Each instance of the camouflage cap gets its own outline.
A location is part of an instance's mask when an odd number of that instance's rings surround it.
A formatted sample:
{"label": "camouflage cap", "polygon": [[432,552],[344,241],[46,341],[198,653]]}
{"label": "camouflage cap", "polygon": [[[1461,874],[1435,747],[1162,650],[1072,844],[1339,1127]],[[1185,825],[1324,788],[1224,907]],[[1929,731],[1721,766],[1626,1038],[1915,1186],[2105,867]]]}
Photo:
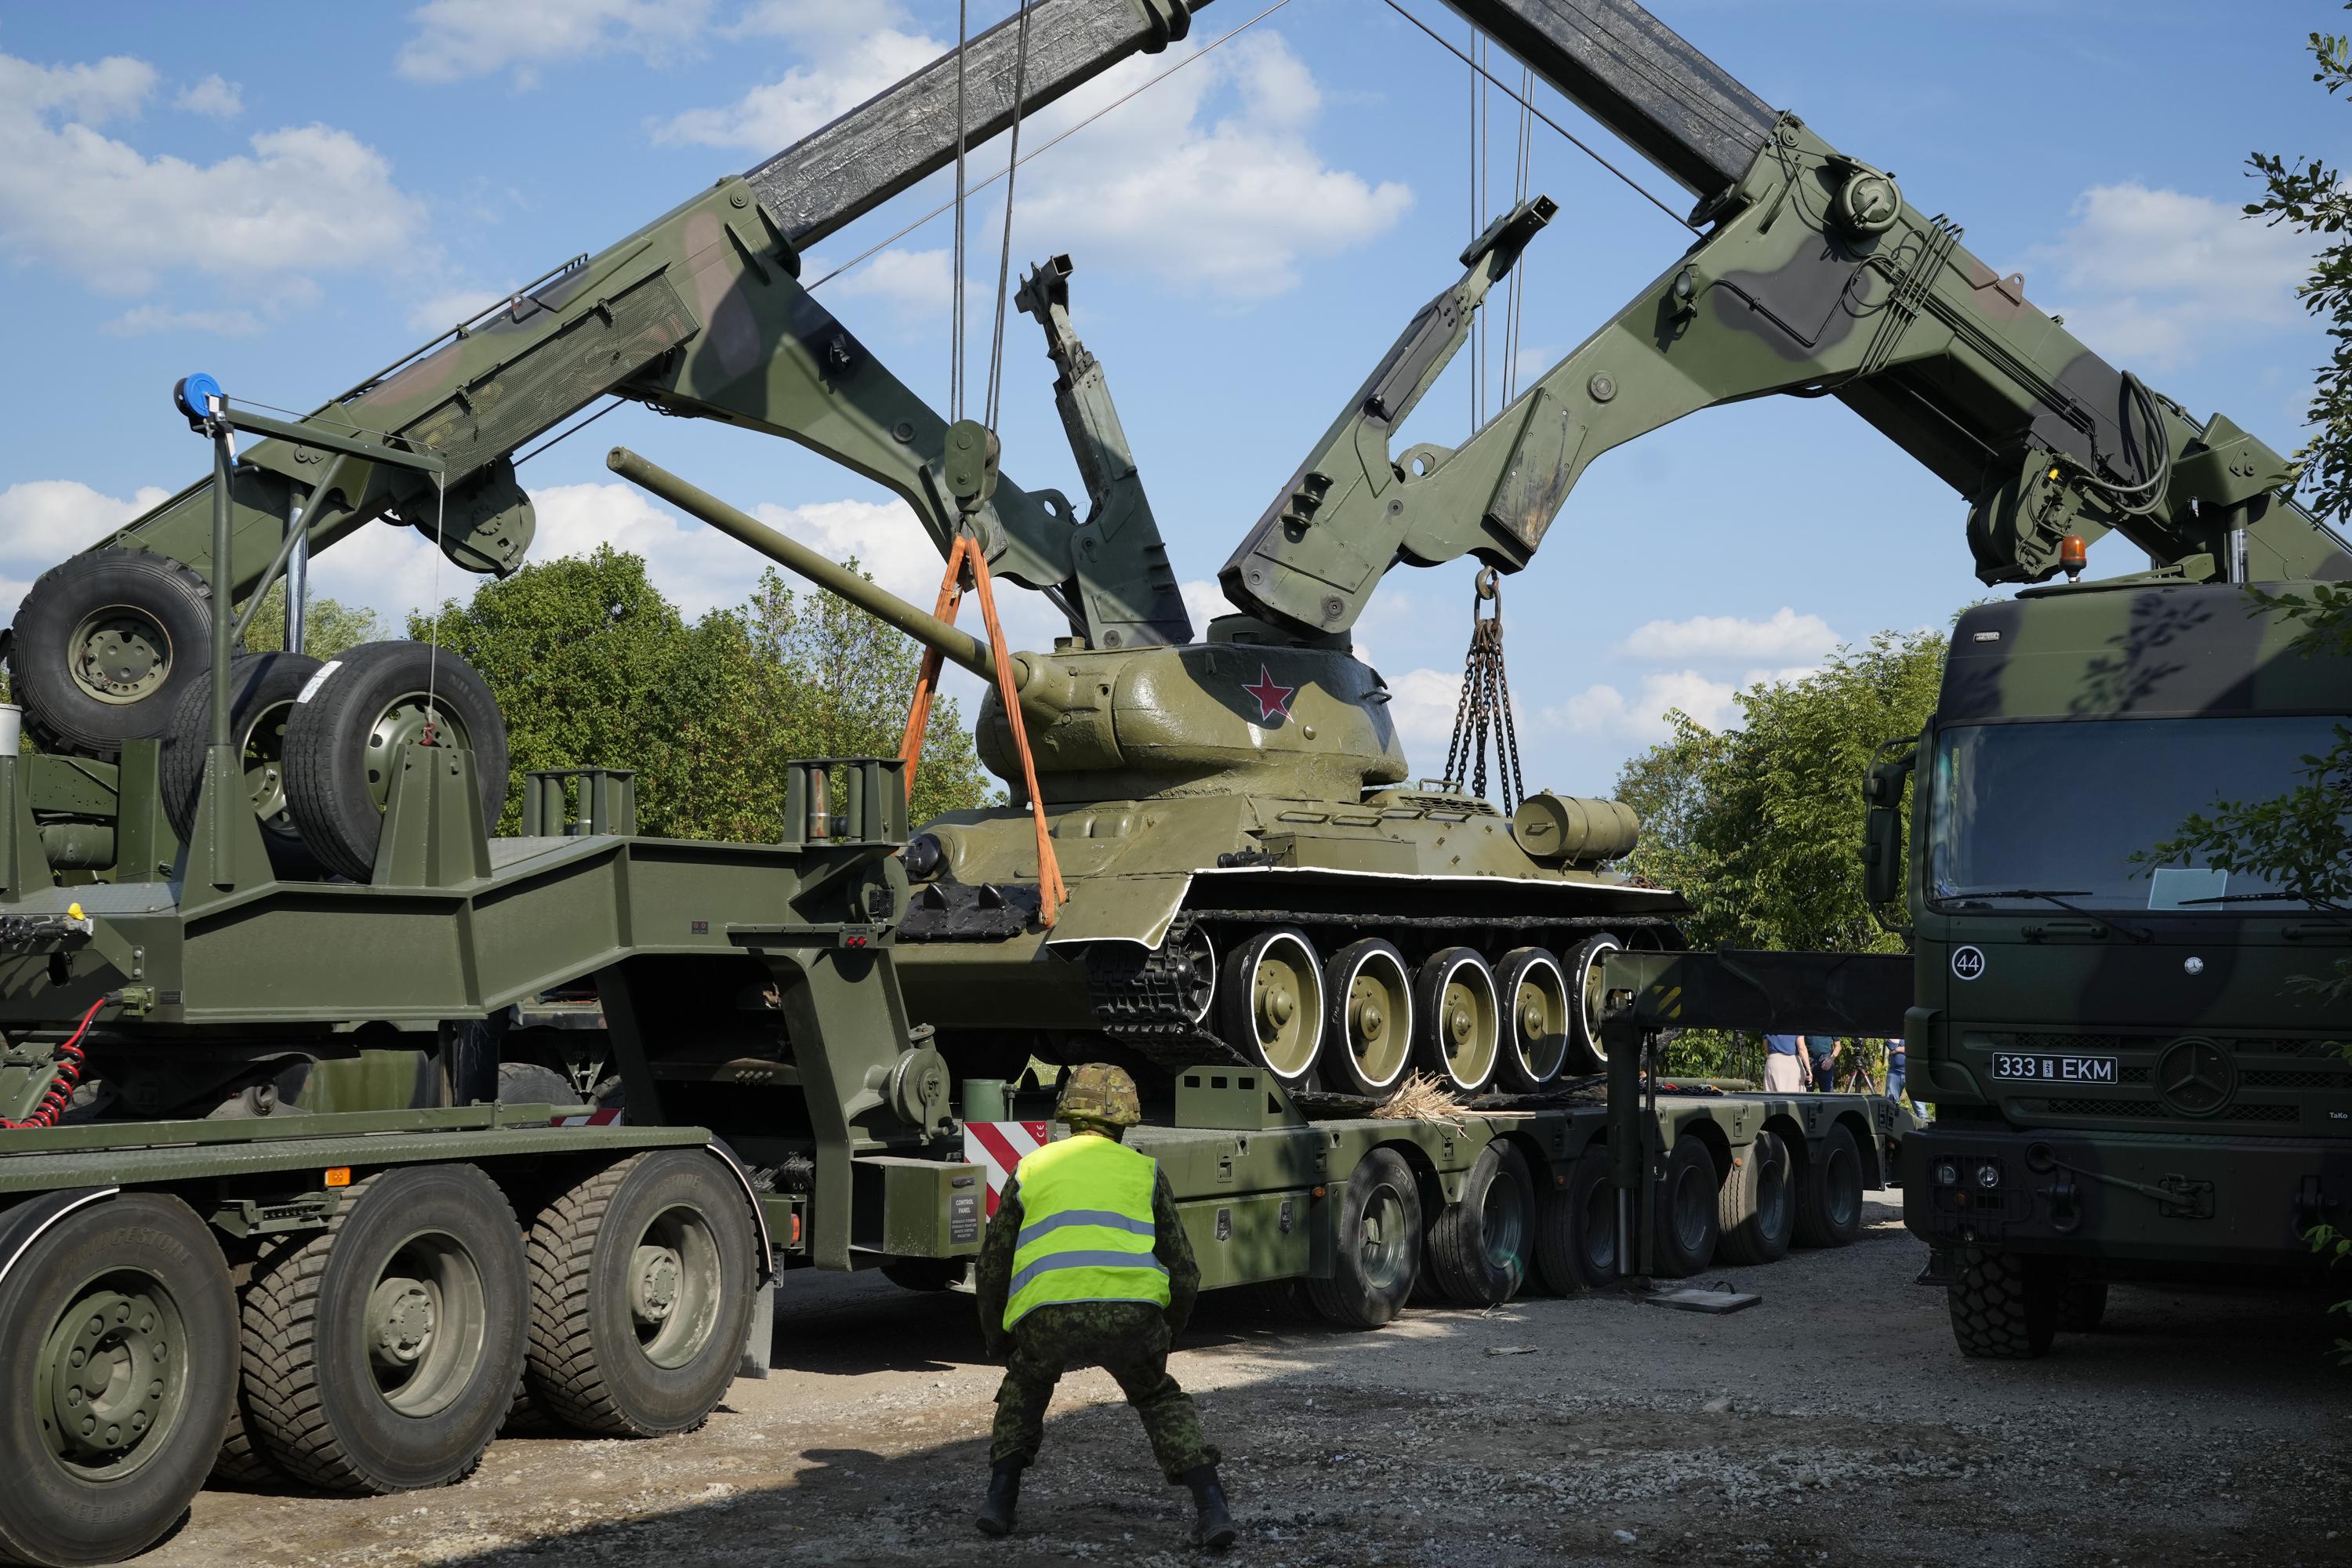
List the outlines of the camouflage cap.
{"label": "camouflage cap", "polygon": [[1066,1078],[1055,1113],[1055,1119],[1066,1122],[1090,1121],[1122,1128],[1136,1125],[1140,1121],[1139,1098],[1132,1078],[1122,1068],[1104,1063],[1088,1063],[1073,1068]]}

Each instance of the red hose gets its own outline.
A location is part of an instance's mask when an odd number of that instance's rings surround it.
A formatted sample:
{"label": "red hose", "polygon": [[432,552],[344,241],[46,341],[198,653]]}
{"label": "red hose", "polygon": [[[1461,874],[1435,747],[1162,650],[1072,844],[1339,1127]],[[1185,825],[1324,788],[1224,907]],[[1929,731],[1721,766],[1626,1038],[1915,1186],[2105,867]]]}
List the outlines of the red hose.
{"label": "red hose", "polygon": [[107,1000],[103,995],[88,1008],[71,1037],[57,1049],[63,1062],[37,1107],[28,1118],[21,1121],[0,1118],[0,1131],[53,1127],[68,1106],[79,1083],[87,1052],[79,1045]]}

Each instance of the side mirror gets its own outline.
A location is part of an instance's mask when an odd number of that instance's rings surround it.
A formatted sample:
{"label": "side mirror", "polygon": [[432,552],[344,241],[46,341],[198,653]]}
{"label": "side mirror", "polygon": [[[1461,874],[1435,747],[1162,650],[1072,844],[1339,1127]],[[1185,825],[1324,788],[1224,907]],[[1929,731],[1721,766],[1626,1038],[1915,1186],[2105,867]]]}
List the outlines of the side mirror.
{"label": "side mirror", "polygon": [[[1865,900],[1874,905],[1900,904],[1904,900],[1906,883],[1904,839],[1903,795],[1905,783],[1916,767],[1916,742],[1907,740],[1890,743],[1871,764],[1863,787],[1866,809],[1863,852]],[[1904,748],[1900,754],[1889,757],[1884,753],[1896,745]]]}

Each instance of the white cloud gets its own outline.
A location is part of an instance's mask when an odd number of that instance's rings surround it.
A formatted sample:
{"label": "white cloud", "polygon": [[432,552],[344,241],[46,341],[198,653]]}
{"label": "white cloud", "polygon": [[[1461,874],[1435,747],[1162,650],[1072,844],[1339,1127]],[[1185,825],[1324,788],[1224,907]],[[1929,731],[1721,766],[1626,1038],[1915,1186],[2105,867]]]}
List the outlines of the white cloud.
{"label": "white cloud", "polygon": [[698,145],[770,154],[783,149],[946,52],[949,46],[891,26],[811,40],[822,49],[818,60],[787,69],[776,81],[753,88],[732,105],[688,110],[651,127],[654,141],[664,145]]}
{"label": "white cloud", "polygon": [[135,113],[154,88],[155,72],[141,61],[114,58],[89,65],[46,68],[0,54],[0,247],[16,261],[54,264],[100,291],[134,294],[149,291],[163,274],[191,269],[244,279],[286,280],[312,270],[351,269],[395,259],[413,264],[425,209],[394,184],[389,162],[349,133],[322,124],[277,129],[250,138],[251,153],[201,166],[167,154],[152,158],[95,129],[110,119]]}
{"label": "white cloud", "polygon": [[[951,303],[951,251],[941,248],[924,250],[887,249],[826,284],[824,293],[827,300],[863,299],[877,300],[893,313],[890,319],[900,327],[919,318],[939,316],[948,311]],[[812,256],[804,259],[803,276],[813,279],[825,277],[833,268],[824,258]],[[967,310],[974,305],[971,284],[967,280]]]}
{"label": "white cloud", "polygon": [[2129,183],[2091,188],[2074,203],[2074,224],[2055,245],[2029,253],[2032,265],[2055,269],[2054,297],[2070,330],[2110,362],[2167,369],[2190,363],[2207,347],[2242,337],[2248,328],[2278,328],[2302,319],[2293,290],[2307,272],[2314,244],[2306,237],[2245,218],[2238,205],[2201,196]]}
{"label": "white cloud", "polygon": [[509,296],[492,290],[459,289],[437,295],[418,303],[408,313],[406,323],[411,331],[425,333],[445,332],[461,322],[470,321]]}
{"label": "white cloud", "polygon": [[429,0],[410,15],[415,31],[395,58],[398,73],[412,80],[446,83],[511,68],[519,87],[535,86],[540,67],[614,52],[632,53],[658,65],[688,51],[709,20],[710,0]]}
{"label": "white cloud", "polygon": [[1183,580],[1180,584],[1180,593],[1192,622],[1196,638],[1204,636],[1210,621],[1221,616],[1236,613],[1234,605],[1228,600],[1221,584],[1213,579]]}
{"label": "white cloud", "polygon": [[170,492],[156,487],[142,487],[128,500],[111,497],[79,481],[52,479],[18,482],[0,491],[0,608],[11,613],[31,579],[71,554],[79,552],[166,499]]}
{"label": "white cloud", "polygon": [[1822,618],[1783,606],[1765,620],[1724,616],[1700,616],[1679,621],[1656,620],[1642,625],[1618,646],[1618,654],[1646,662],[1716,666],[1769,661],[1784,665],[1822,658],[1833,650],[1840,641]]}
{"label": "white cloud", "polygon": [[[1443,752],[1450,739],[1461,692],[1462,674],[1424,668],[1412,669],[1386,679],[1391,695],[1388,712],[1411,759],[1421,773],[1433,776],[1443,763]],[[1425,755],[1433,749],[1436,755]]]}
{"label": "white cloud", "polygon": [[256,335],[262,330],[262,321],[252,312],[242,309],[180,311],[155,305],[142,305],[103,323],[100,331],[110,336],[138,336],[197,333],[233,337]]}
{"label": "white cloud", "polygon": [[228,82],[216,72],[184,89],[174,100],[174,107],[184,111],[224,119],[234,119],[244,112],[241,84]]}
{"label": "white cloud", "polygon": [[1665,739],[1672,731],[1664,715],[1677,709],[1709,729],[1719,729],[1736,716],[1735,688],[1731,683],[1711,680],[1698,671],[1688,669],[1646,675],[1633,697],[1610,684],[1595,684],[1541,712],[1543,725],[1572,734],[1646,744]]}

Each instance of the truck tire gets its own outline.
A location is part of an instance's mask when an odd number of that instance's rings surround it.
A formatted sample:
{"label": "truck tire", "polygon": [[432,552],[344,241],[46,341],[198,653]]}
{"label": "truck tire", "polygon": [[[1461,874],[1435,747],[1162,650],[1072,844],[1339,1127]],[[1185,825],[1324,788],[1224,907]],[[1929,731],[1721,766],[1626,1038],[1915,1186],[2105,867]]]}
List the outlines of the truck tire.
{"label": "truck tire", "polygon": [[1357,1164],[1340,1195],[1335,1224],[1331,1277],[1307,1280],[1308,1296],[1318,1313],[1338,1325],[1359,1330],[1378,1329],[1400,1314],[1421,1271],[1423,1230],[1420,1194],[1410,1166],[1393,1149],[1376,1149]]}
{"label": "truck tire", "polygon": [[505,728],[492,693],[478,674],[457,654],[407,640],[362,644],[320,668],[294,705],[285,741],[285,786],[293,818],[310,850],[330,871],[363,883],[371,878],[401,747],[420,738],[430,721],[440,742],[471,749],[486,822],[494,829],[507,795],[509,751]]}
{"label": "truck tire", "polygon": [[1328,1014],[1323,1045],[1324,1081],[1347,1092],[1374,1098],[1390,1095],[1411,1066],[1413,1037],[1412,991],[1410,970],[1401,952],[1389,942],[1367,938],[1342,948],[1327,962],[1323,978]]}
{"label": "truck tire", "polygon": [[1445,1207],[1431,1228],[1427,1265],[1444,1298],[1456,1306],[1486,1308],[1509,1300],[1523,1288],[1532,1262],[1536,1216],[1534,1187],[1527,1162],[1516,1146],[1500,1138],[1489,1142],[1465,1176],[1461,1200]]}
{"label": "truck tire", "polygon": [[902,1289],[923,1293],[945,1292],[966,1279],[971,1260],[962,1258],[908,1258],[889,1259],[880,1266],[880,1271],[886,1279]]}
{"label": "truck tire", "polygon": [[242,1304],[246,1418],[271,1460],[303,1484],[342,1492],[383,1494],[449,1484],[471,1473],[504,1420],[519,1386],[528,1300],[521,1234],[506,1198],[487,1175],[468,1164],[398,1166],[352,1187],[327,1228],[257,1265]]}
{"label": "truck tire", "polygon": [[[230,671],[231,735],[244,770],[244,793],[259,822],[272,868],[281,879],[311,879],[324,876],[324,869],[304,843],[287,804],[284,775],[285,734],[296,699],[320,668],[320,661],[299,654],[271,652],[235,658]],[[183,844],[194,837],[207,748],[211,738],[211,689],[209,679],[191,682],[172,710],[159,763],[159,787],[166,816]]]}
{"label": "truck tire", "polygon": [[1843,1247],[1854,1240],[1861,1231],[1863,1212],[1862,1165],[1851,1131],[1842,1124],[1834,1124],[1811,1150],[1797,1178],[1793,1238],[1796,1246],[1809,1247]]}
{"label": "truck tire", "polygon": [[496,1088],[496,1102],[503,1106],[545,1104],[554,1109],[583,1104],[584,1098],[566,1076],[541,1063],[504,1059],[499,1063]]}
{"label": "truck tire", "polygon": [[8,657],[14,700],[24,707],[26,730],[47,751],[115,760],[124,739],[163,737],[181,694],[202,679],[210,664],[211,593],[205,579],[174,559],[144,549],[113,546],[77,554],[43,574],[26,595],[16,615]]}
{"label": "truck tire", "polygon": [[538,1213],[529,1233],[530,1294],[528,1376],[532,1399],[558,1421],[584,1431],[614,1436],[647,1436],[691,1431],[702,1425],[733,1380],[748,1331],[757,1275],[754,1228],[743,1191],[713,1154],[695,1148],[639,1152],[602,1169],[555,1198]]}
{"label": "truck tire", "polygon": [[1528,947],[1512,951],[1496,968],[1496,988],[1502,1012],[1500,1075],[1505,1087],[1519,1092],[1535,1092],[1547,1089],[1560,1077],[1568,1059],[1575,1002],[1559,963],[1541,948]]}
{"label": "truck tire", "polygon": [[2103,1322],[2108,1301],[2108,1284],[2104,1279],[2068,1279],[2060,1294],[2055,1324],[2060,1331],[2088,1332],[2095,1331]]}
{"label": "truck tire", "polygon": [[1955,1340],[1963,1355],[1976,1359],[2020,1361],[2039,1358],[2048,1351],[2057,1327],[2063,1282],[2047,1260],[1962,1247],[1954,1254],[1955,1274],[1948,1289],[1948,1305]]}
{"label": "truck tire", "polygon": [[1663,1278],[1688,1279],[1706,1269],[1714,1259],[1720,1237],[1717,1175],[1715,1163],[1705,1142],[1687,1133],[1675,1139],[1655,1198],[1654,1254],[1655,1272]]}
{"label": "truck tire", "polygon": [[1538,1192],[1536,1261],[1538,1274],[1546,1287],[1557,1294],[1569,1295],[1603,1287],[1617,1279],[1616,1189],[1611,1184],[1609,1158],[1604,1148],[1591,1147],[1569,1170],[1565,1182]]}
{"label": "truck tire", "polygon": [[1568,955],[1563,966],[1571,999],[1571,1025],[1566,1069],[1579,1075],[1597,1074],[1606,1069],[1607,1051],[1601,1029],[1601,961],[1611,952],[1622,951],[1625,942],[1614,934],[1603,932],[1589,938]]}
{"label": "truck tire", "polygon": [[1796,1205],[1790,1158],[1783,1141],[1773,1131],[1760,1131],[1719,1191],[1720,1241],[1717,1253],[1726,1263],[1753,1266],[1779,1260],[1789,1249],[1795,1221]]}
{"label": "truck tire", "polygon": [[177,1197],[133,1193],[75,1207],[38,1234],[0,1282],[0,1323],[10,1325],[0,1355],[0,1559],[54,1564],[109,1563],[144,1551],[173,1527],[203,1484],[226,1423],[236,1353],[235,1302],[226,1263],[209,1228]]}

